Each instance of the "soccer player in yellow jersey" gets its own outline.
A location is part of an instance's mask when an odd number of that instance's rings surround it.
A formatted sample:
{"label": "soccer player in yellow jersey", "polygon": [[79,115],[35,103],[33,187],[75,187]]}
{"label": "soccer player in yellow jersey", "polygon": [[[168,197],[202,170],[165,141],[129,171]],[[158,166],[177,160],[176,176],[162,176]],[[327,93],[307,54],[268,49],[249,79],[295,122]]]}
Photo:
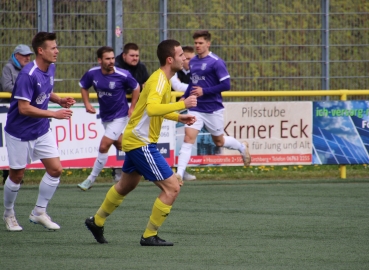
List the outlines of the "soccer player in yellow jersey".
{"label": "soccer player in yellow jersey", "polygon": [[152,74],[146,83],[123,135],[122,147],[126,154],[122,170],[122,176],[119,182],[109,189],[102,204],[94,216],[86,219],[85,223],[98,243],[107,243],[104,234],[104,224],[107,218],[122,202],[129,193],[136,188],[142,176],[159,187],[161,191],[154,203],[149,221],[140,241],[141,246],[173,246],[173,244],[158,237],[158,229],[166,219],[180,190],[180,184],[175,175],[163,157],[157,149],[156,144],[159,138],[162,123],[164,118],[192,125],[197,119],[191,115],[178,114],[176,111],[187,108],[191,108],[197,106],[197,99],[193,94],[182,101],[170,104],[171,89],[170,78],[178,71],[182,69],[185,58],[179,42],[174,40],[165,40],[158,45],[157,54],[160,64],[160,68]]}

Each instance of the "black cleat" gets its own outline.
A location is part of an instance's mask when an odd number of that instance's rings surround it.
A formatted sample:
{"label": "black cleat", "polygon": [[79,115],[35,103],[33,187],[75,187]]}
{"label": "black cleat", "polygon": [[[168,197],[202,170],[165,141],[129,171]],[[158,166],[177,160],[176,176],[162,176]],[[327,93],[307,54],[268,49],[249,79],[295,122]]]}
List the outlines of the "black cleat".
{"label": "black cleat", "polygon": [[158,237],[158,235],[154,235],[156,236],[150,236],[152,237],[144,238],[142,235],[140,242],[141,246],[171,246],[175,245],[171,242],[168,242]]}
{"label": "black cleat", "polygon": [[85,220],[85,224],[88,229],[90,230],[97,242],[103,244],[108,242],[104,237],[104,227],[100,227],[96,225],[94,221],[94,217],[90,217]]}

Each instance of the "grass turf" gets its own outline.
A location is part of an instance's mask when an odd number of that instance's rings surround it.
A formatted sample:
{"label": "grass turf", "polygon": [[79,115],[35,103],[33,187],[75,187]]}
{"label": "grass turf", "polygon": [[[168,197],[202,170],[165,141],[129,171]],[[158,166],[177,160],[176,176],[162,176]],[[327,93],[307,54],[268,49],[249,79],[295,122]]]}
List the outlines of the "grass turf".
{"label": "grass turf", "polygon": [[143,182],[129,195],[121,206],[109,217],[105,226],[105,236],[110,244],[98,244],[84,225],[84,219],[95,213],[111,184],[96,184],[90,191],[82,192],[73,185],[61,184],[50,203],[48,211],[53,220],[61,225],[61,231],[49,232],[41,226],[28,223],[28,217],[37,197],[38,189],[37,185],[24,185],[18,195],[16,206],[17,218],[24,231],[16,233],[7,232],[4,225],[0,231],[0,269],[203,269],[369,269],[369,180],[342,180],[338,181],[322,180],[295,180],[281,181],[261,180],[255,181],[229,180],[227,181],[206,181],[186,182],[168,218],[158,233],[161,237],[175,243],[174,247],[141,247],[138,242],[150,216],[152,204],[159,192],[158,188],[151,183]]}

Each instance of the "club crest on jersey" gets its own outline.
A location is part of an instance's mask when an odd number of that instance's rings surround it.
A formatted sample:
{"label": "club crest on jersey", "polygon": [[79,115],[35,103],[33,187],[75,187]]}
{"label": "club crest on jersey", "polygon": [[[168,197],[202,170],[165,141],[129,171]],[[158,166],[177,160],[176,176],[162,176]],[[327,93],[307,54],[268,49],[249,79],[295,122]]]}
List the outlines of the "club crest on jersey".
{"label": "club crest on jersey", "polygon": [[54,79],[52,75],[50,78],[50,85],[53,85],[54,83]]}
{"label": "club crest on jersey", "polygon": [[205,70],[207,65],[207,63],[203,63],[201,67],[201,70]]}
{"label": "club crest on jersey", "polygon": [[40,93],[38,97],[36,99],[36,103],[39,104],[43,104],[46,99],[50,97],[50,94],[42,93]]}
{"label": "club crest on jersey", "polygon": [[109,88],[111,89],[115,89],[116,85],[115,82],[109,82]]}

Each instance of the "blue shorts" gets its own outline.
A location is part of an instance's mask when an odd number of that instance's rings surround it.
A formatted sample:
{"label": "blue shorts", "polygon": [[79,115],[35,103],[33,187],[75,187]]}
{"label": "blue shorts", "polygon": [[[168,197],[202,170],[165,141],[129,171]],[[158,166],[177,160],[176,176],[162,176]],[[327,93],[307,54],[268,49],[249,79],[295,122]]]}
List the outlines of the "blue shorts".
{"label": "blue shorts", "polygon": [[135,171],[141,175],[143,175],[146,180],[153,181],[158,181],[167,179],[173,175],[173,171],[169,166],[164,157],[160,153],[157,148],[156,144],[149,144],[149,145],[138,148],[125,153],[125,160],[122,169],[122,171],[129,174]]}

